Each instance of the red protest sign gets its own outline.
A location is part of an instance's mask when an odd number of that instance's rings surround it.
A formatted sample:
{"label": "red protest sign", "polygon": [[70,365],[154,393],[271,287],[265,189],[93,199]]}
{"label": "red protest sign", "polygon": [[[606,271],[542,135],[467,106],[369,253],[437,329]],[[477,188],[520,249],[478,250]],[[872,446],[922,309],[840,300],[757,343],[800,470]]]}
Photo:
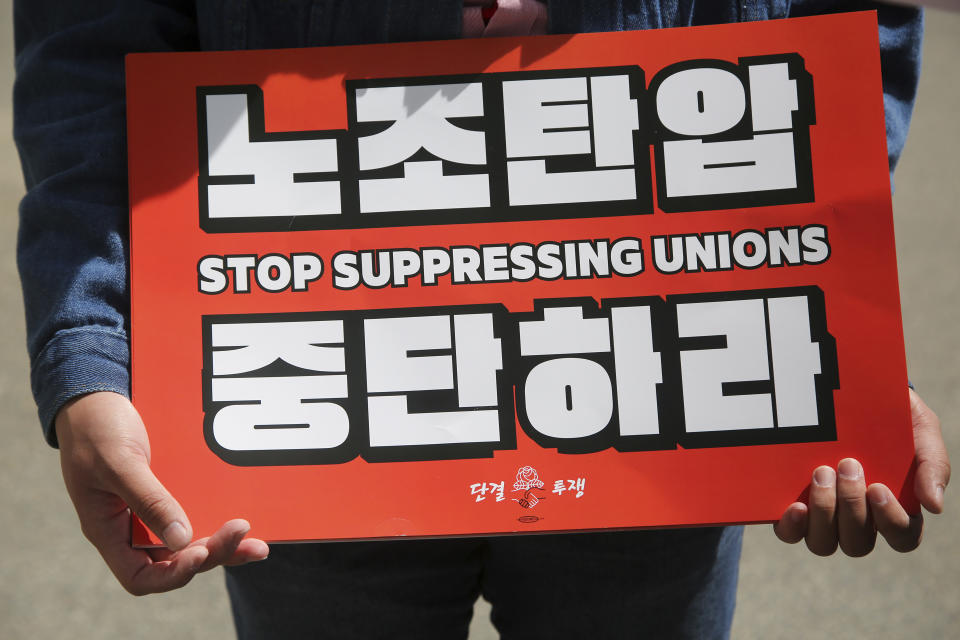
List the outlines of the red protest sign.
{"label": "red protest sign", "polygon": [[[149,428],[155,472],[183,504],[201,536],[234,515],[250,519],[259,538],[282,540],[448,535],[772,521],[804,490],[813,467],[851,455],[863,461],[869,481],[885,481],[916,511],[907,480],[912,458],[874,14],[848,14],[787,21],[656,31],[270,51],[131,55],[128,59],[134,401]],[[138,525],[135,543],[156,542]]]}

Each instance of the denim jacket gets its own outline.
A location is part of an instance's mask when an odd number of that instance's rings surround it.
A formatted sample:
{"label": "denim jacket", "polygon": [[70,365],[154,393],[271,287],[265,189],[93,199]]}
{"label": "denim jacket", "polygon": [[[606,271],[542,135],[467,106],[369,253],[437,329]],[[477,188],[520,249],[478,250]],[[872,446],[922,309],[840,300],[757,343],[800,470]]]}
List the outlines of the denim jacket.
{"label": "denim jacket", "polygon": [[[129,395],[128,225],[123,60],[128,52],[296,47],[458,38],[462,27],[462,1],[416,2],[409,0],[336,1],[332,0],[85,0],[16,0],[14,14],[17,77],[14,90],[14,132],[28,191],[21,204],[17,255],[25,301],[32,388],[47,441],[56,446],[52,420],[61,406],[73,396],[103,390]],[[919,10],[848,0],[547,0],[550,33],[646,29],[770,19],[861,9],[878,9],[887,133],[891,170],[902,148],[918,81],[922,19]]]}

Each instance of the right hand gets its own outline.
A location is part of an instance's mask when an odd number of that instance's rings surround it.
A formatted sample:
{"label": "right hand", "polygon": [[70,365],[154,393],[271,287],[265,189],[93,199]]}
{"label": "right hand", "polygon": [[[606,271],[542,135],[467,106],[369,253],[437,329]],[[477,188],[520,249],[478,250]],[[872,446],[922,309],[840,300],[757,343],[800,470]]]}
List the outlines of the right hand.
{"label": "right hand", "polygon": [[[830,556],[839,546],[847,555],[855,557],[866,555],[873,550],[878,532],[886,539],[890,547],[899,552],[910,552],[921,543],[924,522],[922,513],[909,515],[888,487],[880,483],[866,484],[863,466],[854,458],[845,458],[839,462],[836,470],[829,466],[818,467],[809,486],[808,503],[793,502],[774,526],[774,533],[783,541],[792,544],[804,539],[809,550],[820,556]],[[909,392],[915,455],[914,490],[920,505],[935,514],[941,513],[944,506],[944,491],[950,479],[951,469],[938,417],[911,388]]]}
{"label": "right hand", "polygon": [[[210,537],[191,542],[192,528],[184,510],[151,472],[149,441],[141,418],[130,402],[122,396],[111,392],[97,392],[70,400],[57,414],[55,424],[61,455],[61,466],[66,487],[77,512],[83,533],[97,549],[121,585],[132,594],[139,595],[168,591],[184,586],[196,574],[220,565],[235,565],[266,558],[269,550],[263,541],[245,537],[251,526],[245,520],[230,520]],[[167,546],[163,549],[134,549],[130,543],[131,513],[136,514]]]}

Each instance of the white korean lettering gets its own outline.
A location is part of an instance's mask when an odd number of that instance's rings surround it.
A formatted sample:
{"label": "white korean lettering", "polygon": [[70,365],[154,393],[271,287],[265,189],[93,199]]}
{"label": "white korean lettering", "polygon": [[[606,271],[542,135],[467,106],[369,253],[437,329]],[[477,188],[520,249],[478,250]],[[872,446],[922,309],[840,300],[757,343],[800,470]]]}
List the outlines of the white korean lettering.
{"label": "white korean lettering", "polygon": [[661,357],[653,348],[651,309],[647,306],[614,307],[611,311],[615,360],[619,428],[622,435],[636,435],[655,434],[659,432],[659,415],[656,388],[662,381]]}
{"label": "white korean lettering", "polygon": [[[794,190],[801,188],[793,116],[801,107],[797,81],[790,76],[790,68],[787,62],[744,64],[746,73],[738,75],[734,70],[712,66],[682,68],[668,73],[656,89],[657,115],[669,138],[662,143],[665,197],[672,198]],[[748,104],[750,116],[744,123]],[[723,134],[728,139],[716,139]],[[730,132],[737,132],[730,140]]]}
{"label": "white korean lettering", "polygon": [[[211,326],[212,367],[211,402],[228,404],[219,408],[213,417],[212,435],[223,448],[237,451],[270,450],[325,449],[336,447],[345,441],[349,432],[349,418],[342,406],[332,402],[315,402],[324,399],[342,399],[348,397],[343,346],[319,346],[343,344],[343,322],[332,321],[257,323],[218,323]],[[324,375],[278,376],[236,376],[260,370],[279,361],[300,369],[320,372]]]}
{"label": "white korean lettering", "polygon": [[738,429],[769,428],[774,427],[770,393],[731,395],[723,394],[723,383],[768,380],[770,375],[768,362],[764,305],[762,299],[677,304],[678,334],[680,338],[720,336],[726,338],[726,347],[680,351],[686,432],[698,432]]}
{"label": "white korean lettering", "polygon": [[[442,161],[468,165],[486,165],[485,133],[456,126],[450,122],[450,118],[478,117],[483,115],[483,92],[481,83],[453,83],[453,84],[375,87],[356,89],[356,117],[358,122],[392,122],[382,132],[358,138],[359,170],[366,171],[394,166],[402,163],[403,177],[360,179],[360,212],[376,212],[485,207],[490,205],[489,180],[487,174],[444,175]],[[407,160],[422,149],[433,155],[437,160]]]}
{"label": "white korean lettering", "polygon": [[346,375],[320,376],[240,378],[213,378],[211,399],[215,402],[243,403],[226,405],[216,413],[213,420],[213,436],[220,445],[229,450],[261,450],[329,449],[340,445],[345,441],[349,432],[349,419],[345,410],[337,404],[328,402],[304,402],[321,399],[343,398],[347,396]]}
{"label": "white korean lettering", "polygon": [[805,296],[770,298],[768,304],[773,375],[775,383],[776,407],[778,427],[808,426],[819,424],[815,375],[822,373],[819,344],[811,340],[808,301]]}
{"label": "white korean lettering", "polygon": [[271,139],[262,131],[252,131],[248,102],[254,99],[252,95],[238,94],[209,94],[205,96],[207,165],[210,178],[243,179],[245,183],[211,184],[206,185],[207,213],[211,219],[283,216],[315,216],[341,213],[340,186],[336,180],[308,181],[297,180],[298,174],[333,172],[337,170],[337,142],[333,139],[313,139],[283,140]]}
{"label": "white korean lettering", "polygon": [[[502,367],[499,339],[493,337],[491,313],[452,317],[454,332],[451,336],[451,316],[443,315],[366,319],[364,323],[366,361],[370,444],[374,447],[427,445],[498,441],[500,437],[496,372]],[[448,411],[410,412],[408,392],[454,389],[454,372],[458,377],[457,398]],[[438,355],[414,355],[418,351],[438,351],[451,351]]]}
{"label": "white korean lettering", "polygon": [[[633,134],[639,127],[637,100],[631,97],[629,77],[625,75],[606,75],[602,76],[545,78],[503,81],[504,125],[506,140],[509,200],[511,205],[523,205],[632,200],[637,197]],[[572,156],[591,156],[593,169],[580,171],[548,171],[545,158]],[[597,169],[600,167],[631,167],[620,169]]]}
{"label": "white korean lettering", "polygon": [[218,376],[238,374],[258,370],[274,362],[278,359],[300,368],[320,372],[345,372],[344,350],[342,346],[319,346],[343,343],[343,322],[338,320],[299,322],[292,321],[280,322],[224,323],[213,324],[211,328],[213,375]]}
{"label": "white korean lettering", "polygon": [[[531,369],[524,384],[525,410],[530,426],[546,436],[556,438],[575,438],[593,435],[607,426],[613,415],[613,392],[609,373],[597,362],[584,358],[559,357],[539,363]],[[585,354],[610,351],[610,337],[609,322],[604,318],[585,319],[581,307],[554,307],[544,309],[544,320],[519,323],[521,356]]]}

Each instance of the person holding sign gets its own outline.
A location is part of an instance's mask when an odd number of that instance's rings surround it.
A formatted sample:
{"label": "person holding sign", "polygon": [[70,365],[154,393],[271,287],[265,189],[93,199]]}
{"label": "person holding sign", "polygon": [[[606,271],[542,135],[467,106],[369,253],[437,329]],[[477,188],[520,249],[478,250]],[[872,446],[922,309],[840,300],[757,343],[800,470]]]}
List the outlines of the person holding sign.
{"label": "person holding sign", "polygon": [[[720,3],[694,7],[693,2],[571,3],[507,2],[478,10],[453,1],[426,8],[410,2],[371,7],[364,3],[294,2],[279,8],[258,1],[236,6],[206,1],[95,0],[68,6],[44,0],[16,3],[17,69],[15,134],[29,191],[22,204],[19,260],[26,301],[33,387],[47,441],[59,447],[65,482],[84,530],[124,588],[137,595],[180,588],[199,572],[225,565],[238,633],[243,637],[294,637],[312,632],[337,637],[444,637],[465,632],[473,602],[481,591],[494,604],[494,622],[505,636],[616,637],[642,629],[657,637],[726,637],[731,623],[742,529],[738,527],[484,539],[354,543],[273,547],[270,562],[266,543],[245,536],[251,527],[243,520],[230,520],[210,537],[194,541],[189,516],[150,470],[150,447],[143,422],[129,400],[126,164],[124,160],[124,106],[123,55],[130,52],[293,47],[454,38],[486,27],[488,35],[543,33],[548,20],[553,33],[645,29],[791,17],[838,11],[846,5],[833,1]],[[803,540],[814,554],[829,555],[839,547],[850,556],[870,553],[879,532],[896,550],[909,551],[919,545],[923,516],[909,516],[886,485],[867,485],[860,462],[847,457],[836,465],[815,468],[807,500],[790,504],[774,528],[778,538],[791,543]],[[915,10],[863,3],[879,12],[890,170],[903,146],[917,78],[921,17]],[[918,500],[929,512],[940,513],[950,470],[936,415],[911,391]],[[136,550],[128,544],[131,511],[167,546],[160,550]]]}

